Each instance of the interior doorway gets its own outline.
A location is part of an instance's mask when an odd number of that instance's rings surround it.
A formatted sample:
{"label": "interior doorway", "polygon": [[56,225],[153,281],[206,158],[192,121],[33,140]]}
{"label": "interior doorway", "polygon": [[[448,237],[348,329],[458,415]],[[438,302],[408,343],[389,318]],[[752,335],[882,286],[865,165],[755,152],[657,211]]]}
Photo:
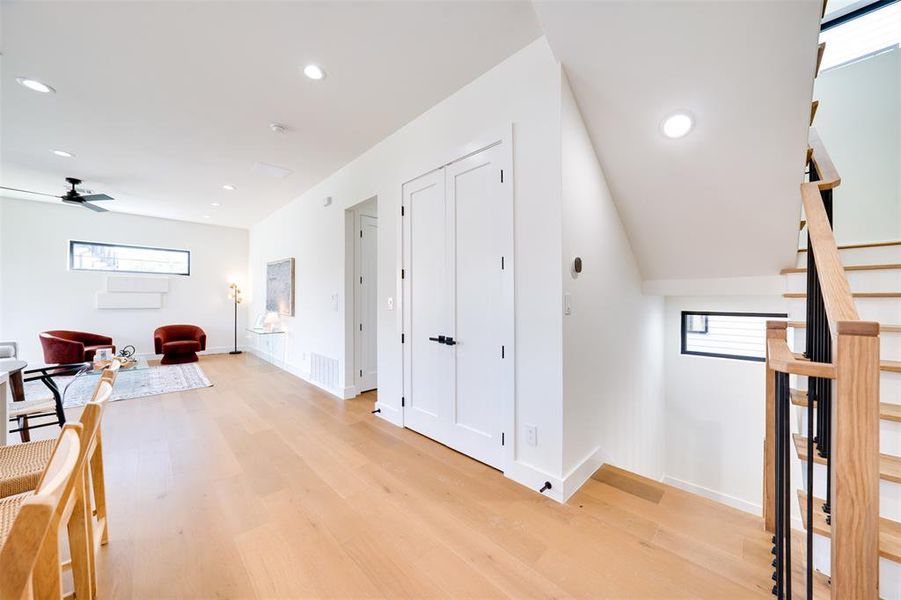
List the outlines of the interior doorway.
{"label": "interior doorway", "polygon": [[352,276],[350,288],[352,292],[352,330],[353,360],[352,377],[356,395],[378,388],[377,339],[377,317],[378,299],[377,294],[378,272],[378,207],[377,198],[373,197],[349,209],[349,220],[352,224],[351,235],[353,240],[352,263]]}

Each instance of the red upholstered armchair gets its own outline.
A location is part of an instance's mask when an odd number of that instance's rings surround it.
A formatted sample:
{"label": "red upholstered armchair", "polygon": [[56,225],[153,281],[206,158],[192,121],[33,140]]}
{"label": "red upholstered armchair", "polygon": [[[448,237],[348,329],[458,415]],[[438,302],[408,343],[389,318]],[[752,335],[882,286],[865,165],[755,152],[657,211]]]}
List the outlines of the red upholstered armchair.
{"label": "red upholstered armchair", "polygon": [[154,345],[156,354],[162,354],[161,364],[175,364],[193,362],[198,360],[196,352],[205,350],[206,344],[206,335],[203,329],[195,325],[183,324],[176,324],[158,327],[154,333]]}
{"label": "red upholstered armchair", "polygon": [[39,337],[42,345],[45,364],[63,364],[93,361],[96,351],[103,348],[110,348],[114,354],[116,350],[111,337],[85,332],[62,330],[53,330],[40,333]]}

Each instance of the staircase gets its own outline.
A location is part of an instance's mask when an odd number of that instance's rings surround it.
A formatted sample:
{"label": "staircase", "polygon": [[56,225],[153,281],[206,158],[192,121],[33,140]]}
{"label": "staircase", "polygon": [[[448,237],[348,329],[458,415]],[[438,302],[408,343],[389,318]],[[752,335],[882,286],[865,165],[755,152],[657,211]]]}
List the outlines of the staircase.
{"label": "staircase", "polygon": [[[809,180],[800,185],[804,213],[799,230],[806,241],[794,266],[784,269],[789,322],[771,321],[767,327],[766,436],[764,447],[764,518],[767,529],[773,532],[773,593],[778,599],[826,597],[848,599],[901,598],[901,241],[837,247],[832,228],[833,193],[842,181],[813,125],[818,101],[811,106],[808,154]],[[825,46],[820,43],[817,59],[817,73]]]}
{"label": "staircase", "polygon": [[[861,319],[880,323],[879,412],[879,523],[878,527],[879,577],[879,597],[884,598],[901,598],[901,241],[839,246],[839,255]],[[797,506],[800,512],[794,512],[804,528],[808,528],[806,482],[808,440],[805,434],[807,430],[808,396],[805,378],[799,378],[790,391],[794,425],[793,444],[796,480],[803,484],[803,489],[797,489]],[[830,557],[832,528],[823,509],[825,503],[827,474],[825,457],[814,451],[813,565],[817,572],[828,575],[832,572]],[[806,321],[807,249],[798,251],[797,266],[783,269],[790,320],[788,330],[793,349],[806,348]],[[818,403],[814,400],[815,421]]]}

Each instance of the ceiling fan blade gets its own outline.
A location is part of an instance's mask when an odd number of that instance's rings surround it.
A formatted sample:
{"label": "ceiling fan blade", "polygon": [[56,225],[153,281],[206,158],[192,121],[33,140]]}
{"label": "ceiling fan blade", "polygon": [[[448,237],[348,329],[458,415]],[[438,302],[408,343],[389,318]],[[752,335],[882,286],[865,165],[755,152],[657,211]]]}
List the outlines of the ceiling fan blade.
{"label": "ceiling fan blade", "polygon": [[113,200],[115,199],[105,194],[91,194],[89,195],[84,195],[80,197],[85,201],[90,202],[105,201]]}
{"label": "ceiling fan blade", "polygon": [[86,202],[81,202],[80,204],[85,207],[95,212],[108,212],[108,209],[103,208],[103,207]]}
{"label": "ceiling fan blade", "polygon": [[44,193],[14,188],[7,187],[3,186],[0,186],[0,190],[1,189],[18,192],[47,196],[57,198],[61,197],[58,195]]}

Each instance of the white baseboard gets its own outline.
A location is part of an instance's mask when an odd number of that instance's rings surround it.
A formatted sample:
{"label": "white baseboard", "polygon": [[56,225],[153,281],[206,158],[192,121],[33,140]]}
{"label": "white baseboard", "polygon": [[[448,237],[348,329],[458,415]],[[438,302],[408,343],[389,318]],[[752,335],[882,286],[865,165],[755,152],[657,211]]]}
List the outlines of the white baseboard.
{"label": "white baseboard", "polygon": [[601,466],[607,462],[606,457],[599,446],[587,456],[563,478],[563,502],[567,501]]}
{"label": "white baseboard", "polygon": [[516,460],[514,463],[506,466],[503,474],[508,478],[537,492],[543,487],[546,481],[553,487],[542,494],[556,501],[561,503],[565,502],[564,495],[564,482],[558,477],[552,476],[541,470],[533,466]]}
{"label": "white baseboard", "polygon": [[381,418],[399,427],[403,427],[403,416],[400,408],[381,403],[377,401],[374,409],[380,409],[380,413],[375,413],[374,416]]}
{"label": "white baseboard", "polygon": [[[212,347],[202,351],[197,352],[197,354],[202,356],[209,355],[226,354],[232,351],[235,347],[231,346],[226,346],[224,347]],[[162,358],[163,354],[147,353],[136,353],[135,357],[147,360],[153,360]],[[239,350],[246,352],[250,351],[247,348],[239,346]]]}
{"label": "white baseboard", "polygon": [[664,484],[672,486],[694,494],[699,495],[718,502],[757,516],[762,516],[762,507],[757,504],[701,486],[671,477],[665,476],[663,480]]}

